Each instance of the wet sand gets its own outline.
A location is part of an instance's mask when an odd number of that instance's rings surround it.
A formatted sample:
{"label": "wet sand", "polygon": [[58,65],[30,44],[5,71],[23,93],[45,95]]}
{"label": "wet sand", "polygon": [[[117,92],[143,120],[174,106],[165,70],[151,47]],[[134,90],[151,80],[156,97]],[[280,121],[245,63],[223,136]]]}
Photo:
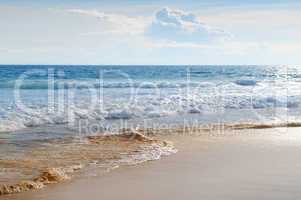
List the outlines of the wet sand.
{"label": "wet sand", "polygon": [[126,200],[145,199],[165,199],[204,199],[208,200],[215,199],[296,199],[301,199],[301,192],[299,187],[301,183],[301,128],[278,128],[276,129],[236,130],[217,136],[208,135],[198,136],[167,136],[163,138],[173,141],[179,152],[168,157],[165,157],[159,161],[154,161],[135,166],[123,167],[99,177],[77,179],[68,182],[50,186],[42,190],[27,192],[10,196],[4,196],[0,199],[45,200],[61,200],[70,199],[74,200],[91,199],[122,199]]}
{"label": "wet sand", "polygon": [[7,158],[3,157],[0,158],[0,169],[2,173],[0,175],[0,196],[19,193],[28,191],[41,189],[49,185],[64,182],[77,176],[86,178],[91,171],[98,173],[106,173],[117,167],[132,165],[136,165],[147,161],[160,159],[162,156],[166,156],[176,152],[172,144],[167,142],[151,138],[132,130],[128,130],[121,134],[109,135],[103,135],[87,136],[80,139],[70,138],[66,138],[58,140],[46,140],[38,145],[43,147],[38,147],[36,142],[34,147],[27,149],[22,149],[23,154],[20,155],[20,150],[15,152],[18,157],[11,156]]}

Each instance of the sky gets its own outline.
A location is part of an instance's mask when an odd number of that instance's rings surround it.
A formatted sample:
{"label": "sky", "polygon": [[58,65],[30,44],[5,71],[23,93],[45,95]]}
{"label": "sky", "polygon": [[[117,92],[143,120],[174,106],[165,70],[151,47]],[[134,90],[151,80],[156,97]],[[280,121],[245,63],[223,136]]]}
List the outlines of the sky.
{"label": "sky", "polygon": [[301,65],[301,2],[296,0],[247,0],[243,1],[233,0],[201,0],[195,1],[165,0],[161,1],[131,0],[43,0],[39,1],[29,0],[0,0],[0,64],[30,64],[99,65],[103,64],[112,65],[209,65]]}

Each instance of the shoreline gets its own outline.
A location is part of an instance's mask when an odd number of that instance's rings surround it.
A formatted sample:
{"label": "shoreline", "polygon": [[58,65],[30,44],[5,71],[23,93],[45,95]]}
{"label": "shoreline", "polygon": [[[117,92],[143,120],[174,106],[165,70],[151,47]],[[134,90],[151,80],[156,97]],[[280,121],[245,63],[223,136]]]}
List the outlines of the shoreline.
{"label": "shoreline", "polygon": [[252,199],[256,198],[273,199],[285,199],[292,198],[297,199],[301,197],[298,186],[301,182],[301,173],[298,166],[301,166],[301,162],[297,162],[301,146],[301,135],[299,135],[300,128],[273,128],[271,129],[255,129],[233,130],[228,133],[232,137],[193,136],[165,136],[165,139],[172,141],[179,152],[158,161],[149,162],[134,166],[125,166],[99,177],[83,178],[64,183],[53,185],[42,190],[7,196],[8,200],[29,199],[33,200],[38,199],[50,200],[59,199],[97,199],[101,198],[108,199],[168,199],[181,199],[185,198],[194,199]]}
{"label": "shoreline", "polygon": [[[50,185],[57,184],[70,180],[76,176],[84,176],[83,171],[87,168],[93,168],[92,165],[94,165],[94,170],[104,173],[120,166],[135,165],[152,160],[157,160],[163,157],[177,152],[171,143],[161,140],[154,139],[141,134],[138,132],[129,130],[117,135],[106,135],[88,136],[78,140],[72,140],[72,138],[68,138],[62,141],[57,141],[49,140],[42,148],[32,149],[33,152],[28,152],[24,154],[24,158],[18,158],[0,159],[0,165],[6,173],[14,170],[20,174],[11,174],[12,178],[4,173],[4,177],[0,177],[0,197],[20,193],[42,189]],[[22,173],[28,175],[18,179],[12,179]],[[3,179],[12,181],[11,183],[3,182]]]}

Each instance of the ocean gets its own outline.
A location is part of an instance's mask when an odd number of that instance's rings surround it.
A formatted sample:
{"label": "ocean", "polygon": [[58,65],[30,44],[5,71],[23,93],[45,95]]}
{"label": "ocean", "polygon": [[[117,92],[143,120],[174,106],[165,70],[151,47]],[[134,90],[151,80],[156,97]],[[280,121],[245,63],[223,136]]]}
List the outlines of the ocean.
{"label": "ocean", "polygon": [[[69,172],[92,163],[105,168],[113,168],[121,163],[135,163],[155,159],[159,159],[161,155],[167,155],[176,151],[173,147],[159,144],[151,141],[151,145],[143,139],[143,149],[140,148],[140,140],[131,145],[121,145],[115,140],[100,138],[95,143],[95,138],[89,139],[94,144],[102,143],[101,147],[88,145],[84,138],[95,137],[101,133],[115,134],[121,130],[162,129],[179,128],[185,126],[216,124],[235,124],[256,123],[261,124],[296,123],[300,122],[301,110],[301,68],[294,66],[142,66],[75,66],[1,65],[0,70],[0,163],[1,169],[0,184],[14,184],[21,180],[31,180],[45,169],[58,169]],[[100,151],[107,154],[99,154]]]}
{"label": "ocean", "polygon": [[191,120],[201,123],[237,122],[256,121],[265,122],[269,121],[298,120],[301,100],[300,95],[301,72],[299,67],[277,66],[29,66],[8,66],[2,65],[0,69],[0,132],[21,131],[28,128],[32,129],[38,127],[66,127],[67,131],[79,120],[86,120],[85,123],[91,123],[101,126],[110,122],[120,120],[132,122],[137,126],[144,126],[146,120],[149,127],[154,122],[167,122],[175,121],[179,124],[185,118],[188,124]]}

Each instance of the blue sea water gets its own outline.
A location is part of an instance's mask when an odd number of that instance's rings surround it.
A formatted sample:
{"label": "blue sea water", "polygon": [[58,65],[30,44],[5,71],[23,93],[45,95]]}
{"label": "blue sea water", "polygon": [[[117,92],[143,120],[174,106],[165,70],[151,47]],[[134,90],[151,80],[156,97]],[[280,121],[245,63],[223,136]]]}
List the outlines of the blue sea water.
{"label": "blue sea water", "polygon": [[253,121],[262,122],[275,122],[298,121],[301,113],[301,68],[294,66],[142,66],[58,66],[2,65],[0,69],[0,132],[13,134],[17,132],[30,132],[30,138],[45,137],[83,131],[87,132],[93,130],[118,129],[130,124],[141,127],[153,127],[165,124],[198,123],[237,123]]}

